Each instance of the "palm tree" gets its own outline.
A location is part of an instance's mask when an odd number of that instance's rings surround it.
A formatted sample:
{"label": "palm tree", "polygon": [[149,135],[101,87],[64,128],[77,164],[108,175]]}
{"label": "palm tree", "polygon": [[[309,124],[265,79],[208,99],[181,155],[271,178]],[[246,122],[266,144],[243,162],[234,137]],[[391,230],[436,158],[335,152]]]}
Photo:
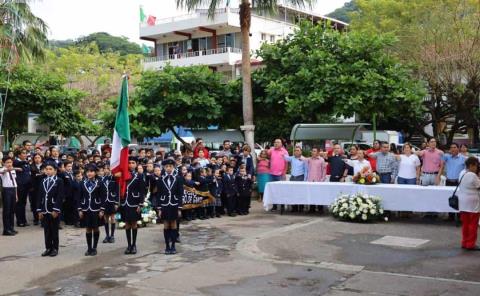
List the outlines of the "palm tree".
{"label": "palm tree", "polygon": [[44,21],[33,14],[27,1],[9,0],[0,0],[0,70],[6,72],[6,87],[0,93],[0,132],[2,131],[5,107],[7,102],[9,86],[8,82],[12,71],[17,63],[21,61],[31,61],[35,59],[43,59],[45,56],[45,49],[48,43],[47,32],[48,28]]}
{"label": "palm tree", "polygon": [[30,61],[34,59],[43,58],[45,54],[45,49],[48,43],[47,33],[48,28],[44,21],[33,14],[27,1],[7,0],[0,0],[0,61],[2,66],[6,65],[10,67],[12,63],[15,63],[21,60],[25,60]]}
{"label": "palm tree", "polygon": [[[307,5],[311,7],[316,0],[285,0],[281,1],[275,0],[240,0],[240,23],[242,39],[242,100],[245,138],[250,147],[254,148],[254,132],[253,109],[253,103],[251,81],[250,46],[250,31],[252,2],[255,10],[259,12],[276,13],[279,2],[296,6],[303,7]],[[210,17],[214,17],[216,9],[225,2],[228,7],[230,0],[177,0],[177,6],[192,11],[201,6],[208,5],[208,12]]]}

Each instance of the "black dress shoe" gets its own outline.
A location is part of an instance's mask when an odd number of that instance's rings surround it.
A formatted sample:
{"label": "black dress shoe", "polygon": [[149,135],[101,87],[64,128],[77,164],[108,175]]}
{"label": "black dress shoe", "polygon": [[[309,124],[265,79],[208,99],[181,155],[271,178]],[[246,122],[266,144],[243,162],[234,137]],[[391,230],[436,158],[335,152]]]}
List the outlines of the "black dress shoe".
{"label": "black dress shoe", "polygon": [[131,252],[131,247],[127,247],[125,251],[124,252],[125,255],[133,254]]}
{"label": "black dress shoe", "polygon": [[475,246],[472,248],[464,248],[468,251],[480,251],[480,247],[479,246]]}
{"label": "black dress shoe", "polygon": [[92,249],[90,253],[90,256],[96,256],[97,254],[97,250],[96,249]]}
{"label": "black dress shoe", "polygon": [[108,243],[114,243],[115,242],[115,238],[113,236],[109,238]]}
{"label": "black dress shoe", "polygon": [[171,249],[170,248],[166,248],[164,252],[165,255],[169,255],[171,251]]}
{"label": "black dress shoe", "polygon": [[137,251],[136,246],[132,246],[131,249],[130,254],[137,254]]}
{"label": "black dress shoe", "polygon": [[34,226],[39,225],[39,221],[34,221],[33,224],[36,225]]}
{"label": "black dress shoe", "polygon": [[11,230],[11,232],[15,235],[19,233],[15,230]]}
{"label": "black dress shoe", "polygon": [[85,256],[91,256],[91,250],[90,249],[85,252]]}
{"label": "black dress shoe", "polygon": [[44,251],[41,255],[43,257],[49,256],[51,254],[52,250],[48,249]]}
{"label": "black dress shoe", "polygon": [[177,253],[175,246],[174,248],[173,246],[170,250],[170,254],[172,254],[172,255]]}
{"label": "black dress shoe", "polygon": [[55,249],[54,249],[50,252],[49,256],[52,257],[54,257],[58,255],[58,251]]}
{"label": "black dress shoe", "polygon": [[102,242],[103,243],[109,243],[110,238],[108,236],[106,237],[105,238]]}
{"label": "black dress shoe", "polygon": [[3,234],[5,236],[13,236],[16,234],[10,231],[4,231]]}

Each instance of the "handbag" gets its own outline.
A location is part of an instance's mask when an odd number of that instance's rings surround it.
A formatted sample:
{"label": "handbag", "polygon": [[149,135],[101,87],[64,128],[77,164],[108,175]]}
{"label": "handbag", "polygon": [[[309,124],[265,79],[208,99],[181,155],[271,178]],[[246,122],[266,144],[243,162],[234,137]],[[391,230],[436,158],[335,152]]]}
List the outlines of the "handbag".
{"label": "handbag", "polygon": [[466,173],[465,173],[460,180],[453,193],[452,196],[450,196],[448,200],[449,204],[450,207],[458,211],[459,209],[459,202],[458,197],[456,194],[456,192],[462,180]]}

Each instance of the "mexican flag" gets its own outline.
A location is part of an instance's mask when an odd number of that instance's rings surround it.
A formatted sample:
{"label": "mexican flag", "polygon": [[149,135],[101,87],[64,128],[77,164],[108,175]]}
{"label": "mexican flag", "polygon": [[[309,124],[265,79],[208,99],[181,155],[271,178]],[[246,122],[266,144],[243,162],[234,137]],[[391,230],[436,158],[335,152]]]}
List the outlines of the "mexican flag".
{"label": "mexican flag", "polygon": [[146,16],[143,9],[143,6],[140,6],[140,14],[139,12],[140,19],[140,23],[145,23],[146,19]]}
{"label": "mexican flag", "polygon": [[121,91],[117,107],[115,124],[113,136],[111,160],[110,165],[112,173],[116,177],[117,181],[120,186],[120,194],[121,198],[124,198],[126,190],[126,180],[130,179],[131,175],[128,168],[128,163],[129,151],[128,146],[131,142],[128,109],[128,77],[124,75],[122,83]]}

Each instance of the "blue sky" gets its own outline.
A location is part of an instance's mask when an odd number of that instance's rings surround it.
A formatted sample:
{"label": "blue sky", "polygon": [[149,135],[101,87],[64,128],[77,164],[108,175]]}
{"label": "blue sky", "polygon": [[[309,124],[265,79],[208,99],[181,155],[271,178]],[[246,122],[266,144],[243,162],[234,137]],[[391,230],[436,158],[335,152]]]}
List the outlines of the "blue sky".
{"label": "blue sky", "polygon": [[[187,13],[176,9],[176,0],[36,0],[31,3],[32,9],[36,15],[40,17],[49,25],[50,31],[49,38],[58,40],[69,39],[74,39],[95,32],[106,32],[118,36],[122,35],[127,37],[134,42],[141,42],[138,38],[139,18],[139,8],[142,4],[147,15],[153,15],[159,18],[165,18],[178,15],[186,14]],[[326,14],[343,5],[348,0],[317,0],[314,11],[321,14]],[[231,7],[237,6],[234,0]]]}

